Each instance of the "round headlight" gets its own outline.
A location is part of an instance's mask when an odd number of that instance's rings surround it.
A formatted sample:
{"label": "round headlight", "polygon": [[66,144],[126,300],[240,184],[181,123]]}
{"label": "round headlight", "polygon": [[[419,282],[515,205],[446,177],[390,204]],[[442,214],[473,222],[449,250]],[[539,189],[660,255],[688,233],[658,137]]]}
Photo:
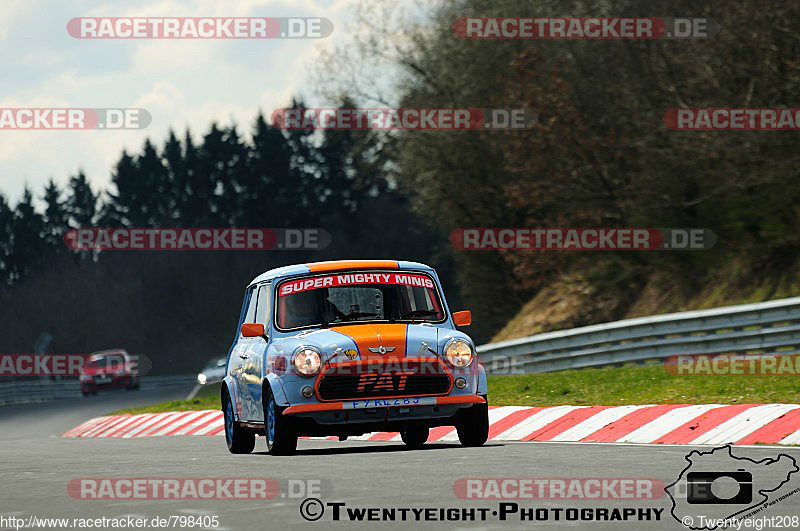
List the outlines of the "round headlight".
{"label": "round headlight", "polygon": [[446,360],[455,367],[466,367],[472,360],[473,354],[472,347],[465,341],[456,339],[450,342],[446,347],[444,352]]}
{"label": "round headlight", "polygon": [[294,356],[294,365],[296,369],[301,375],[308,376],[315,374],[318,372],[321,366],[321,360],[320,353],[315,349],[308,347],[302,347],[297,350]]}
{"label": "round headlight", "polygon": [[207,376],[203,373],[199,373],[197,377],[198,382],[202,385],[205,385],[207,381]]}

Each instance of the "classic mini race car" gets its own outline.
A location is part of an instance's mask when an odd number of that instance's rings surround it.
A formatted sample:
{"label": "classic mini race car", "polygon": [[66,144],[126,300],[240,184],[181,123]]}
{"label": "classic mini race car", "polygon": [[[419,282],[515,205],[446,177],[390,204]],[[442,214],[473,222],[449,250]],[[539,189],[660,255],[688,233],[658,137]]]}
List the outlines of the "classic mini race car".
{"label": "classic mini race car", "polygon": [[289,266],[271,270],[255,278],[246,289],[235,340],[230,350],[221,395],[227,445],[232,453],[250,453],[254,448],[256,435],[265,435],[269,454],[289,454],[296,450],[298,436],[337,436],[341,439],[377,431],[399,432],[406,446],[417,449],[427,441],[430,427],[454,425],[463,446],[481,446],[488,438],[487,380],[471,339],[455,327],[470,325],[470,311],[450,313],[436,271],[423,264],[401,261],[338,261]]}

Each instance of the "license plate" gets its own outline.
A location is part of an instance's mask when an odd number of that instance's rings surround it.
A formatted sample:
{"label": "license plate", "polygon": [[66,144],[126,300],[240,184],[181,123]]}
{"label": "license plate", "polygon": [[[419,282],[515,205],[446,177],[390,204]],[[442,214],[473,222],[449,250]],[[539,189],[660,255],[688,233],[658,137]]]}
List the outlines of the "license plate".
{"label": "license plate", "polygon": [[95,382],[99,384],[111,383],[111,378],[108,376],[101,376],[95,378]]}
{"label": "license plate", "polygon": [[404,398],[374,399],[364,400],[352,400],[343,403],[343,409],[362,409],[386,407],[397,407],[427,405],[434,405],[436,401],[435,397],[406,397]]}

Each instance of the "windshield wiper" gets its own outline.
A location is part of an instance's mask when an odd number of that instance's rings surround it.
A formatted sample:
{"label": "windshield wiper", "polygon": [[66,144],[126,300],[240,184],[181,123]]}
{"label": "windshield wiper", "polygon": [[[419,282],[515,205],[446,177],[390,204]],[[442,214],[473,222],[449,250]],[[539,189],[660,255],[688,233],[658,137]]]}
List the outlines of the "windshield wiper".
{"label": "windshield wiper", "polygon": [[348,321],[359,318],[364,317],[379,317],[380,315],[379,313],[365,312],[352,312],[346,315],[345,315],[343,320]]}
{"label": "windshield wiper", "polygon": [[422,309],[418,309],[406,313],[401,315],[399,319],[405,319],[417,317],[434,316],[438,316],[440,312],[433,310]]}

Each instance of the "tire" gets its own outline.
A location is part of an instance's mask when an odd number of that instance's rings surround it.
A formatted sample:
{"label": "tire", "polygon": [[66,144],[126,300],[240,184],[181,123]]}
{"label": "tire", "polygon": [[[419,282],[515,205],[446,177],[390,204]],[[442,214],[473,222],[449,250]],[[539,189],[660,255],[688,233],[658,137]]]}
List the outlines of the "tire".
{"label": "tire", "polygon": [[410,423],[405,430],[400,433],[402,441],[404,442],[409,449],[418,449],[422,447],[427,440],[429,435],[429,428],[416,423]]}
{"label": "tire", "polygon": [[224,416],[225,435],[227,446],[230,452],[234,454],[247,454],[252,452],[255,446],[255,432],[242,428],[235,419],[233,408],[233,404],[227,392],[225,392],[223,396],[222,404]]}
{"label": "tire", "polygon": [[484,445],[488,439],[489,426],[488,409],[488,398],[484,396],[487,401],[482,404],[474,404],[473,406],[461,410],[456,426],[458,437],[462,445],[466,447],[475,447]]}
{"label": "tire", "polygon": [[83,390],[81,391],[82,395],[83,396],[85,397],[89,395],[89,392],[87,391],[83,391]]}
{"label": "tire", "polygon": [[272,455],[291,455],[296,451],[298,436],[294,427],[292,418],[282,414],[284,409],[276,404],[269,384],[265,382],[262,396],[264,411],[264,428],[266,439],[268,453]]}

